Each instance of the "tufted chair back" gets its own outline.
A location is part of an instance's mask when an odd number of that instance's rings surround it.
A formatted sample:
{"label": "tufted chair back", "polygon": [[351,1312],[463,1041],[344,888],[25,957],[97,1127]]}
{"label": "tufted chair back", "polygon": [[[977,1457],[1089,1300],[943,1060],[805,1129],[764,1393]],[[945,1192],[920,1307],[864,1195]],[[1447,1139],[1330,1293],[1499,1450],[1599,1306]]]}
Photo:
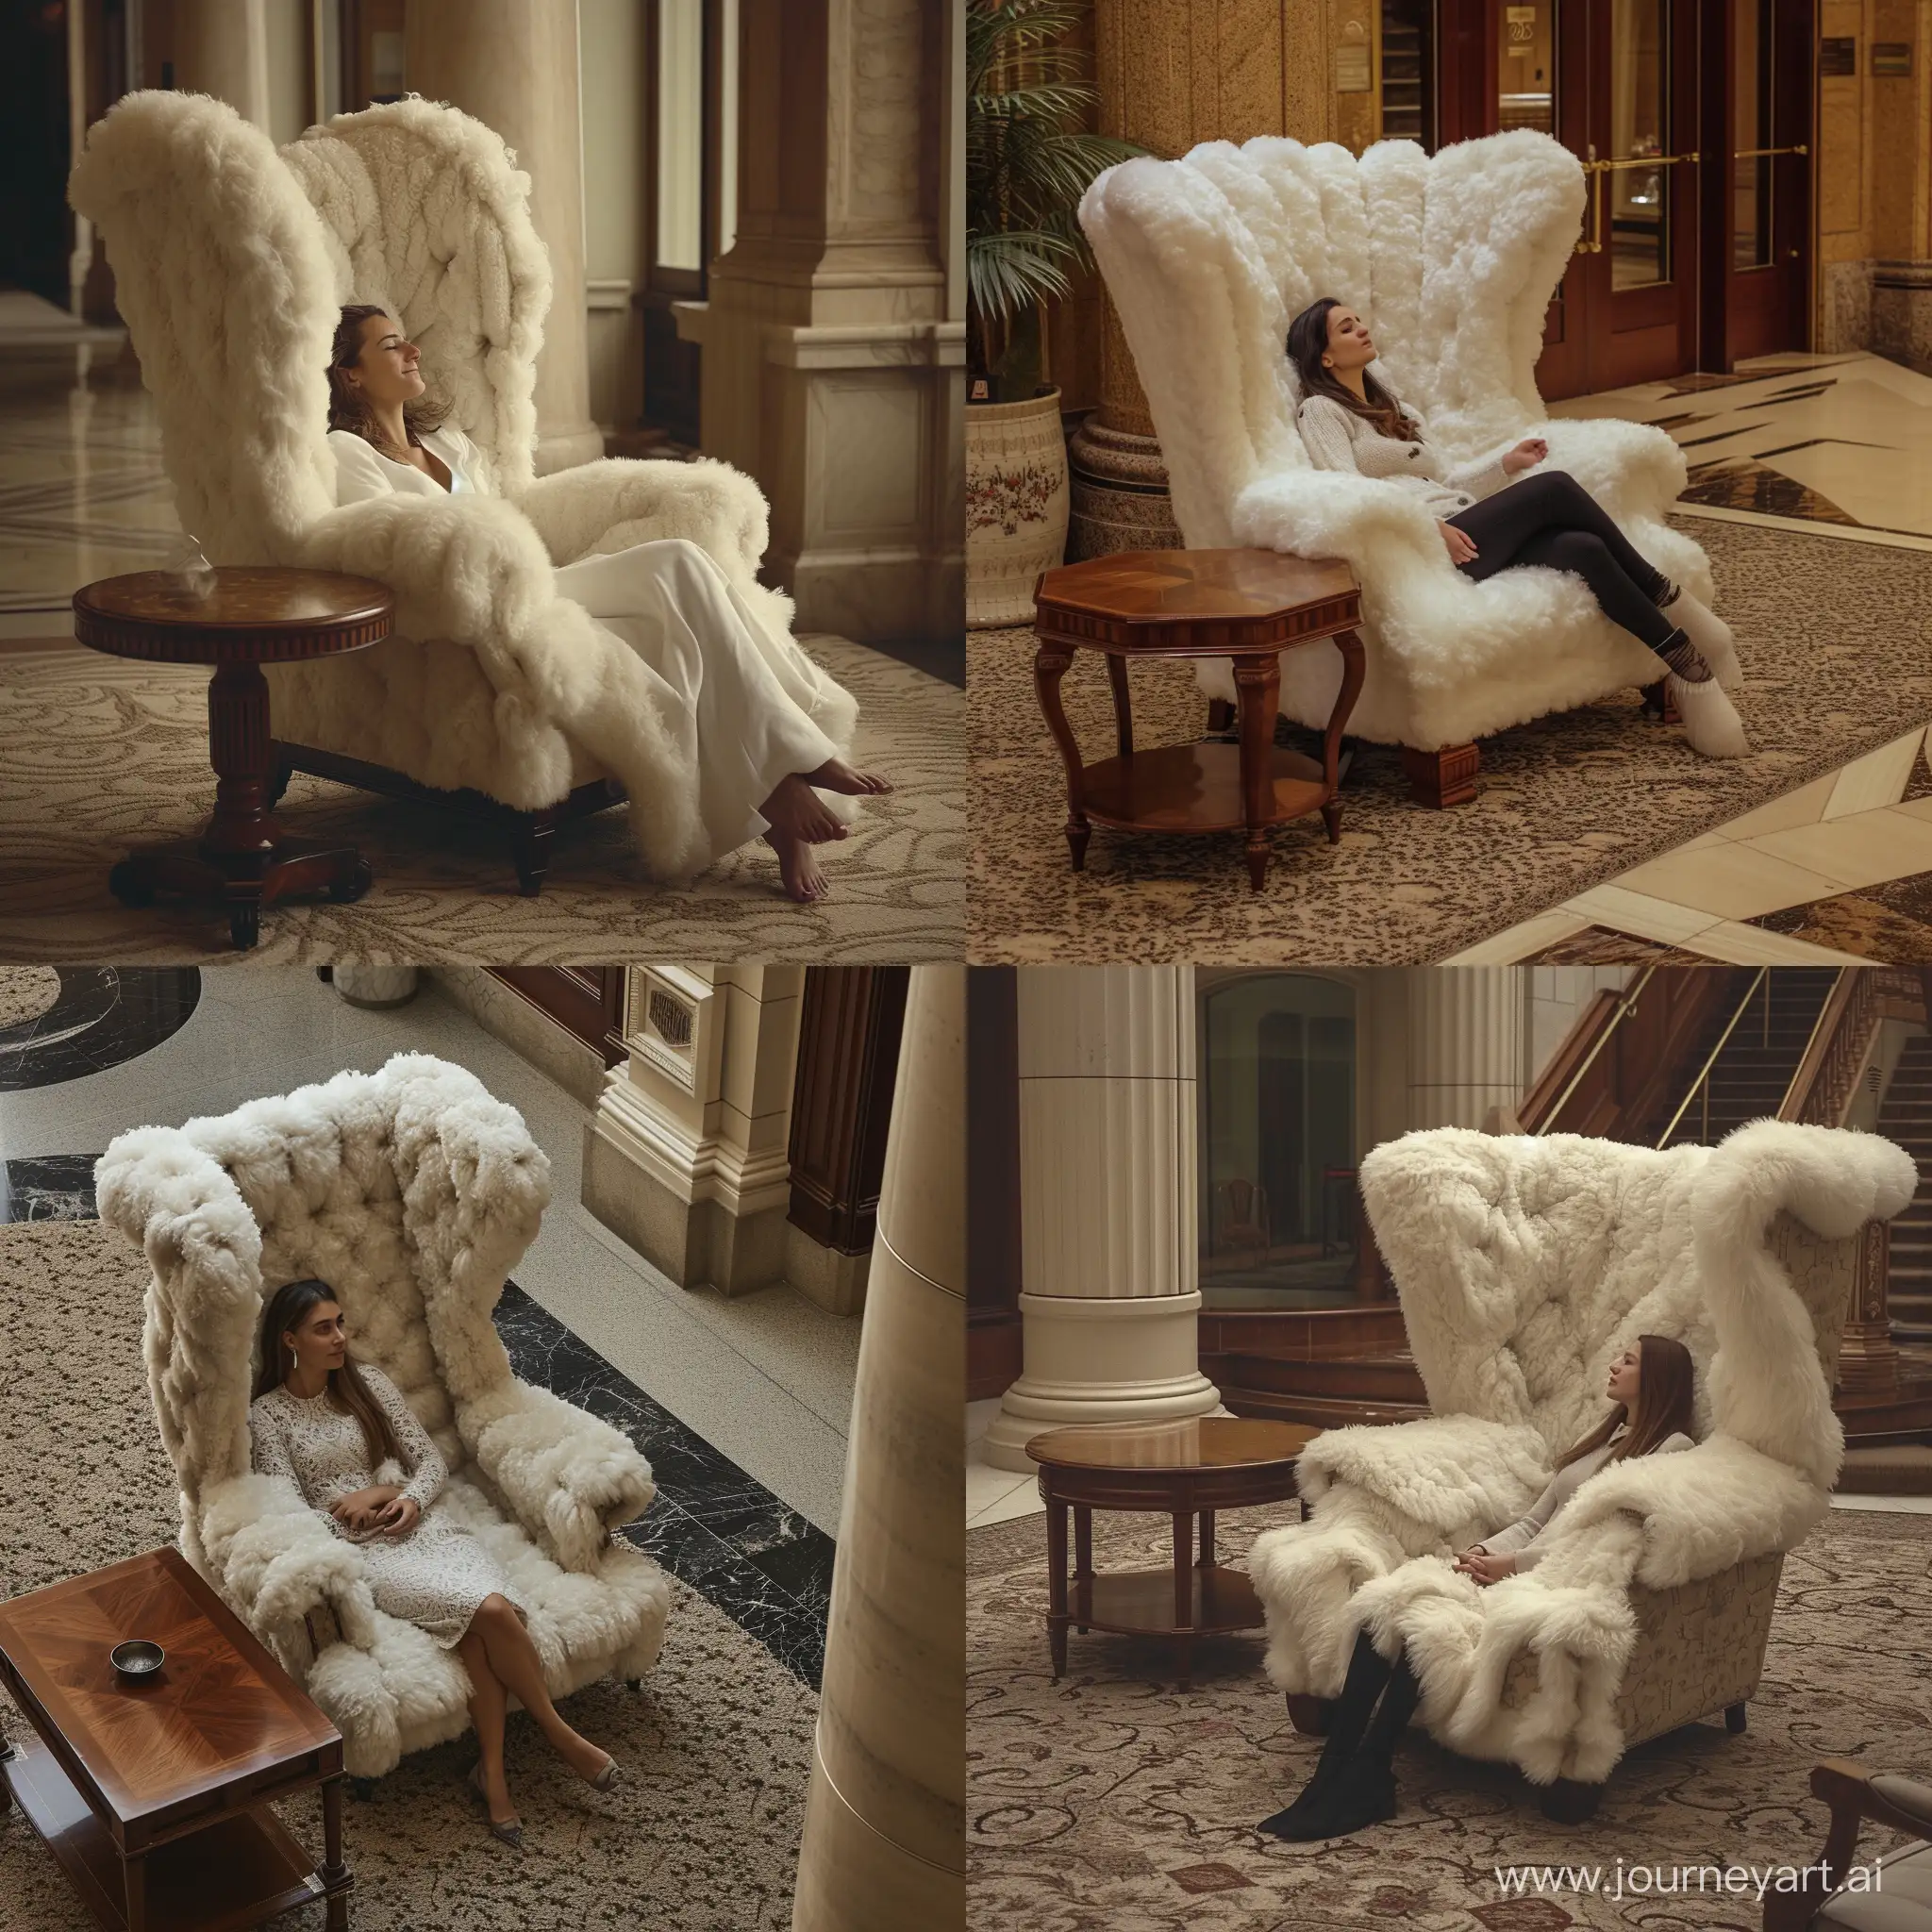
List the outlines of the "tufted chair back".
{"label": "tufted chair back", "polygon": [[1412,142],[1378,142],[1357,158],[1341,146],[1270,137],[1199,144],[1179,160],[1129,159],[1096,177],[1078,211],[1131,348],[1169,474],[1175,516],[1189,548],[1234,544],[1232,504],[1246,487],[1271,472],[1310,468],[1293,422],[1299,396],[1284,350],[1289,322],[1313,300],[1332,294],[1367,318],[1379,350],[1377,372],[1427,416],[1432,436],[1455,455],[1473,456],[1524,432],[1544,414],[1533,379],[1547,308],[1580,228],[1585,187],[1577,159],[1551,137],[1523,129],[1450,146],[1430,157]]}
{"label": "tufted chair back", "polygon": [[373,1075],[354,1072],[177,1128],[143,1128],[118,1138],[97,1168],[101,1214],[147,1250],[153,1269],[143,1345],[156,1417],[188,1500],[250,1466],[246,1419],[263,1300],[288,1280],[315,1275],[330,1283],[343,1307],[353,1354],[391,1375],[456,1472],[469,1459],[456,1428],[456,1409],[510,1380],[510,1365],[490,1317],[508,1273],[533,1239],[548,1196],[548,1163],[513,1109],[494,1100],[468,1071],[424,1055],[401,1054]]}
{"label": "tufted chair back", "polygon": [[70,179],[70,201],[100,228],[115,271],[117,299],[160,418],[165,463],[184,526],[197,533],[214,562],[291,561],[299,535],[334,507],[334,461],[326,442],[328,352],[341,305],[366,301],[386,307],[423,348],[425,374],[482,455],[479,482],[512,498],[532,480],[536,440],[535,365],[552,290],[547,256],[527,213],[529,181],[495,133],[458,109],[410,97],[317,125],[282,150],[226,104],[202,95],[146,90],[126,95],[93,126]]}
{"label": "tufted chair back", "polygon": [[1535,1427],[1554,1458],[1602,1420],[1608,1362],[1642,1332],[1681,1340],[1696,1365],[1696,1436],[1724,1430],[1828,1485],[1843,1447],[1829,1398],[1857,1264],[1859,1228],[1873,1213],[1896,1211],[1884,1189],[1911,1191],[1899,1150],[1875,1137],[1764,1121],[1739,1130],[1717,1148],[1685,1145],[1661,1152],[1565,1134],[1539,1138],[1437,1128],[1385,1144],[1363,1160],[1360,1179],[1372,1226],[1397,1287],[1409,1343],[1434,1411]]}

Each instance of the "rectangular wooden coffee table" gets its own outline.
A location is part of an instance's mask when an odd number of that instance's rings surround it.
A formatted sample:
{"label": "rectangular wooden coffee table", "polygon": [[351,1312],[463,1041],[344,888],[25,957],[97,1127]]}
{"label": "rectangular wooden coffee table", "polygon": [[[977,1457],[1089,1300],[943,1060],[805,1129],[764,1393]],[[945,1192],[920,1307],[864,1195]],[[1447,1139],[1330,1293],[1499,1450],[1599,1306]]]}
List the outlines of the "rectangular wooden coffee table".
{"label": "rectangular wooden coffee table", "polygon": [[[337,1731],[175,1548],[164,1548],[0,1604],[0,1678],[38,1736],[0,1762],[0,1809],[11,1799],[47,1844],[97,1922],[113,1932],[229,1932],[326,1896],[328,1932],[345,1932],[351,1875],[341,1857],[342,1741]],[[319,1783],[323,1791],[326,1857],[319,1872],[268,1804]],[[160,1644],[167,1660],[150,1683],[124,1681],[108,1659],[115,1644],[139,1638]]]}

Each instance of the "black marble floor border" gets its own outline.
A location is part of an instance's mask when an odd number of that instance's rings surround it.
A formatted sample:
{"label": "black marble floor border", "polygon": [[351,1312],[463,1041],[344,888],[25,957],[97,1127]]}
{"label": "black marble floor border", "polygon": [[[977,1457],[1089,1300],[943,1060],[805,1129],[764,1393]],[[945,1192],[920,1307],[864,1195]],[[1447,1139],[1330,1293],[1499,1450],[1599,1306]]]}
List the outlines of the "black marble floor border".
{"label": "black marble floor border", "polygon": [[34,1018],[0,1031],[0,1092],[26,1091],[53,1085],[120,1066],[162,1043],[184,1025],[198,1006],[202,975],[195,968],[59,967],[60,991],[51,1008]]}

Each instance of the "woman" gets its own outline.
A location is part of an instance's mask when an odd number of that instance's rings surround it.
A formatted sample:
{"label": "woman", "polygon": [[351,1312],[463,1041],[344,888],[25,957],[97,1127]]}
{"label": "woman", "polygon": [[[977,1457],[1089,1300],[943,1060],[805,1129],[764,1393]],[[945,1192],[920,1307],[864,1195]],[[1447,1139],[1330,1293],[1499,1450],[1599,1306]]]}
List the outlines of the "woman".
{"label": "woman", "polygon": [[[768,630],[701,546],[669,539],[588,558],[555,571],[556,588],[621,636],[675,691],[687,715],[683,739],[698,763],[700,813],[713,855],[721,856],[761,835],[777,854],[785,892],[801,903],[821,899],[829,890],[811,847],[846,837],[845,828],[812,788],[857,796],[890,792],[886,779],[852,769],[815,720],[834,687],[791,639]],[[444,425],[446,410],[428,401],[418,351],[384,309],[357,304],[342,309],[331,352],[329,441],[336,456],[339,506],[399,491],[431,495],[474,491],[475,448],[461,432]]]}
{"label": "woman", "polygon": [[1428,505],[1455,566],[1478,582],[1514,566],[1543,565],[1583,577],[1603,612],[1656,653],[1694,751],[1712,758],[1740,756],[1749,749],[1740,720],[1722,687],[1738,682],[1738,665],[1729,629],[1707,607],[1647,562],[1575,478],[1558,470],[1516,481],[1549,455],[1545,441],[1528,438],[1498,458],[1450,469],[1427,438],[1422,418],[1367,372],[1377,352],[1365,322],[1335,298],[1321,298],[1293,320],[1287,349],[1302,389],[1296,425],[1314,465],[1402,483]]}
{"label": "woman", "polygon": [[[1531,1570],[1541,1558],[1552,1521],[1587,1479],[1614,1460],[1691,1448],[1693,1363],[1683,1344],[1669,1338],[1644,1334],[1610,1364],[1607,1393],[1615,1406],[1602,1423],[1564,1454],[1543,1492],[1520,1518],[1458,1555],[1453,1568],[1483,1587]],[[1264,1821],[1258,1829],[1288,1840],[1312,1840],[1344,1835],[1396,1813],[1392,1752],[1421,1696],[1406,1650],[1392,1665],[1383,1659],[1366,1631],[1359,1633],[1318,1767],[1292,1805]]]}
{"label": "woman", "polygon": [[347,1352],[342,1310],[325,1283],[307,1278],[283,1285],[264,1310],[249,1425],[255,1471],[290,1480],[311,1507],[325,1515],[335,1534],[362,1547],[365,1573],[378,1609],[420,1627],[460,1657],[473,1687],[469,1708],[482,1755],[470,1774],[496,1839],[519,1846],[522,1831],[508,1792],[503,1757],[507,1696],[514,1694],[571,1769],[598,1790],[608,1790],[619,1773],[614,1758],[577,1734],[554,1708],[525,1619],[528,1609],[491,1555],[471,1534],[429,1511],[447,1480],[448,1470],[434,1443],[392,1383],[376,1367],[354,1363]]}

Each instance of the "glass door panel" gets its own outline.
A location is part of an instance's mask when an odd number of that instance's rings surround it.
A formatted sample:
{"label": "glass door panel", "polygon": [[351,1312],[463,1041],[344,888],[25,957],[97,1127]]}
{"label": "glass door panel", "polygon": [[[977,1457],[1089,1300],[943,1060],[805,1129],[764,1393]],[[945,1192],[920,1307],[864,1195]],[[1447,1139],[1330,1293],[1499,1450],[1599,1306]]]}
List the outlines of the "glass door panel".
{"label": "glass door panel", "polygon": [[1607,205],[1607,234],[1613,291],[1645,287],[1672,279],[1669,165],[1643,165],[1669,153],[1669,92],[1668,0],[1610,0],[1610,149],[1607,180],[1600,189]]}
{"label": "glass door panel", "polygon": [[1555,0],[1505,0],[1498,46],[1498,131],[1528,128],[1553,135],[1558,133],[1556,87],[1557,26]]}
{"label": "glass door panel", "polygon": [[1774,158],[1764,151],[1772,147],[1774,40],[1771,0],[1733,0],[1733,76],[1736,141],[1731,175],[1732,268],[1744,269],[1768,266],[1774,261]]}

